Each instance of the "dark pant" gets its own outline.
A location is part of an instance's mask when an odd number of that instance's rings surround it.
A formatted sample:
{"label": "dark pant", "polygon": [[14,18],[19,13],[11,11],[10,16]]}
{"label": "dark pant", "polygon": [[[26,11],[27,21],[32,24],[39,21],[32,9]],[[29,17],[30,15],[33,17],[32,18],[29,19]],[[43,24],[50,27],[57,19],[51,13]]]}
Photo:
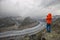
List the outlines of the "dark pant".
{"label": "dark pant", "polygon": [[47,32],[51,32],[51,24],[47,24],[47,28],[46,26]]}

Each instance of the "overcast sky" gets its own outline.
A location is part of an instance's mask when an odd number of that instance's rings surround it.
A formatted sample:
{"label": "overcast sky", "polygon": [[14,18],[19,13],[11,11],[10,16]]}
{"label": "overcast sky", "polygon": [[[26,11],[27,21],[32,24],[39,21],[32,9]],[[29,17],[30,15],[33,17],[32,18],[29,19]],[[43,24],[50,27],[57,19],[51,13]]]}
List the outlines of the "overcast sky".
{"label": "overcast sky", "polygon": [[26,16],[24,17],[29,16],[43,16],[48,14],[48,12],[50,12],[54,15],[60,15],[60,0],[0,0],[0,16],[14,16],[18,15],[19,16]]}

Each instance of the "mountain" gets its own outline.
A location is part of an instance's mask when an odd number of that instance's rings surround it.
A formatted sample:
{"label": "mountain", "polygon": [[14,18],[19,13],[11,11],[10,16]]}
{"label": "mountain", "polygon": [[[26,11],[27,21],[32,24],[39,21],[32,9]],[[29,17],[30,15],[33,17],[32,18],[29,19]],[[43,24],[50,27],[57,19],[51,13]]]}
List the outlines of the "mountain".
{"label": "mountain", "polygon": [[14,25],[18,25],[19,24],[20,25],[23,19],[21,19],[23,18],[19,16],[13,17],[12,16],[8,17],[0,18],[0,27],[6,27]]}
{"label": "mountain", "polygon": [[36,22],[38,21],[29,17],[26,17],[21,24],[22,25],[28,25]]}

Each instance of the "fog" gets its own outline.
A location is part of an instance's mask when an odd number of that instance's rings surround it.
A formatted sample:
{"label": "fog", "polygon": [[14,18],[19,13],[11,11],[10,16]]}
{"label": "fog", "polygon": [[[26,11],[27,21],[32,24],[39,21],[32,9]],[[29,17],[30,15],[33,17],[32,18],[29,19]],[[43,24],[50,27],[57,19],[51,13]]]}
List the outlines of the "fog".
{"label": "fog", "polygon": [[25,17],[30,16],[34,17],[37,16],[44,16],[48,14],[50,12],[54,15],[60,15],[60,0],[0,0],[0,16],[21,16]]}

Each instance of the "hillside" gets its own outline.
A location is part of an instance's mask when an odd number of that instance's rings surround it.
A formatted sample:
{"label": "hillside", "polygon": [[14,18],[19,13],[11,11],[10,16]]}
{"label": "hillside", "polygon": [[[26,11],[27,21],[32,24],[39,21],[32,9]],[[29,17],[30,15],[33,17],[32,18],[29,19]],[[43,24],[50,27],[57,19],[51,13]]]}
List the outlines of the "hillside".
{"label": "hillside", "polygon": [[28,34],[23,36],[17,36],[4,38],[1,38],[1,40],[60,40],[60,18],[56,19],[58,20],[53,21],[52,25],[50,26],[52,26],[52,30],[51,33],[47,33],[45,28],[44,30],[43,30],[36,34],[32,35],[29,36]]}
{"label": "hillside", "polygon": [[37,34],[25,37],[25,39],[23,40],[27,39],[25,40],[60,40],[60,18],[59,18],[54,21],[53,22],[51,26],[52,26],[52,28],[51,33],[47,33],[46,30],[47,29],[45,29],[38,33]]}
{"label": "hillside", "polygon": [[44,29],[43,35],[44,33],[43,37],[47,40],[60,40],[60,18],[59,18],[54,21],[53,22],[51,26],[52,26],[52,28],[51,33],[47,33]]}
{"label": "hillside", "polygon": [[26,35],[24,39],[22,40],[60,40],[60,18],[59,18],[54,21],[53,22],[51,26],[52,26],[52,30],[51,33],[47,33],[46,30],[47,29],[45,29],[38,33],[33,35],[29,36]]}
{"label": "hillside", "polygon": [[29,17],[26,17],[25,19],[18,17],[8,17],[0,19],[0,32],[10,31],[15,30],[21,30],[33,27],[37,25],[38,23],[39,25],[39,22]]}

